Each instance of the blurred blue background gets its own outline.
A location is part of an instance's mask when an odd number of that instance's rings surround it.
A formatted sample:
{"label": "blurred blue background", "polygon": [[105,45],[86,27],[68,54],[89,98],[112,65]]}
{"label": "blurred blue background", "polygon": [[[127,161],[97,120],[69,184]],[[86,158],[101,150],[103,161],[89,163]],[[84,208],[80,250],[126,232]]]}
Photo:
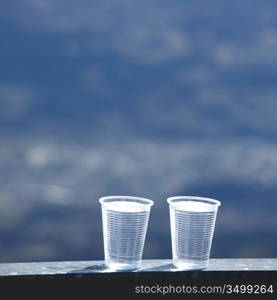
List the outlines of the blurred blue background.
{"label": "blurred blue background", "polygon": [[275,0],[262,1],[246,0],[185,1],[143,0],[65,0],[9,0],[0,3],[0,262],[46,261],[51,260],[94,260],[103,258],[101,211],[97,199],[105,195],[131,195],[147,197],[154,200],[143,258],[171,258],[169,218],[166,197],[177,195],[195,195],[215,198],[222,201],[218,216],[211,257],[277,257],[277,209],[276,197],[277,191],[277,4]]}

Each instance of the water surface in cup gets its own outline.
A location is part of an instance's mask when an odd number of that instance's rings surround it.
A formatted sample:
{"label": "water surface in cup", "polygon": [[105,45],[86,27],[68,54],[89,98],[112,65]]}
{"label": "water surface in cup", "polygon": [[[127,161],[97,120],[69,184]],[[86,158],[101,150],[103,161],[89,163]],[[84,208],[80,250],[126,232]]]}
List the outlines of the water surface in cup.
{"label": "water surface in cup", "polygon": [[137,202],[133,202],[127,201],[121,200],[123,201],[118,201],[110,202],[107,207],[106,209],[110,210],[124,213],[125,212],[129,213],[132,212],[140,212],[145,211],[145,206],[142,204]]}

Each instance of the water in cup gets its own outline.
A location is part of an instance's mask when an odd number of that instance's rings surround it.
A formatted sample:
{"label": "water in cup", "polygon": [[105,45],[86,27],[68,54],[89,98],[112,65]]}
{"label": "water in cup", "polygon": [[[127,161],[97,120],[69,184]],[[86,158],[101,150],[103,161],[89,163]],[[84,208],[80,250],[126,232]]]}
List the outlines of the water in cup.
{"label": "water in cup", "polygon": [[220,202],[217,200],[206,198],[185,196],[183,197],[172,197],[167,200],[170,206],[170,218],[172,242],[173,263],[178,269],[191,270],[203,269],[207,267],[209,259],[213,236],[217,212]]}
{"label": "water in cup", "polygon": [[118,270],[130,270],[140,268],[141,263],[145,239],[151,207],[153,203],[152,201],[144,198],[134,197],[112,196],[100,198],[100,202],[102,206],[103,234],[104,238],[105,264],[111,269]]}

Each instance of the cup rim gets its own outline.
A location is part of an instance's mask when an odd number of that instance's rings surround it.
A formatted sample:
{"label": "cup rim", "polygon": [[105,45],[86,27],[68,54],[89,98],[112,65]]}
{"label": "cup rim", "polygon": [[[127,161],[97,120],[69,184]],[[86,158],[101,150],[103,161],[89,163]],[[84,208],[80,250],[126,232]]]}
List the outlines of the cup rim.
{"label": "cup rim", "polygon": [[119,201],[126,201],[137,202],[143,205],[148,206],[152,206],[154,203],[154,201],[147,198],[140,197],[134,196],[123,195],[123,196],[116,195],[114,196],[108,196],[100,197],[99,200],[100,204],[102,204],[102,205],[110,202]]}
{"label": "cup rim", "polygon": [[200,202],[207,203],[214,206],[219,207],[221,204],[222,203],[218,200],[211,198],[195,196],[175,196],[167,198],[167,202],[170,204],[174,204],[175,202],[188,201]]}

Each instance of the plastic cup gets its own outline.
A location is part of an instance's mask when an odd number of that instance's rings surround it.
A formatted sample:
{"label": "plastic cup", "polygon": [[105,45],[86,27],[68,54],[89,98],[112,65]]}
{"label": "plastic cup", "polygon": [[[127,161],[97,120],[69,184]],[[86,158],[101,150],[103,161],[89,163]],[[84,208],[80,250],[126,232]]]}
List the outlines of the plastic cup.
{"label": "plastic cup", "polygon": [[126,196],[110,196],[100,198],[99,201],[102,207],[102,213],[103,233],[104,245],[105,263],[108,268],[116,270],[131,270],[139,268],[141,264],[144,245],[150,212],[153,201],[145,198]]}
{"label": "plastic cup", "polygon": [[171,232],[172,248],[173,264],[176,268],[184,270],[196,270],[205,269],[208,265],[216,218],[218,208],[221,204],[220,201],[208,198],[189,196],[168,197],[167,202],[169,203],[170,215]]}

